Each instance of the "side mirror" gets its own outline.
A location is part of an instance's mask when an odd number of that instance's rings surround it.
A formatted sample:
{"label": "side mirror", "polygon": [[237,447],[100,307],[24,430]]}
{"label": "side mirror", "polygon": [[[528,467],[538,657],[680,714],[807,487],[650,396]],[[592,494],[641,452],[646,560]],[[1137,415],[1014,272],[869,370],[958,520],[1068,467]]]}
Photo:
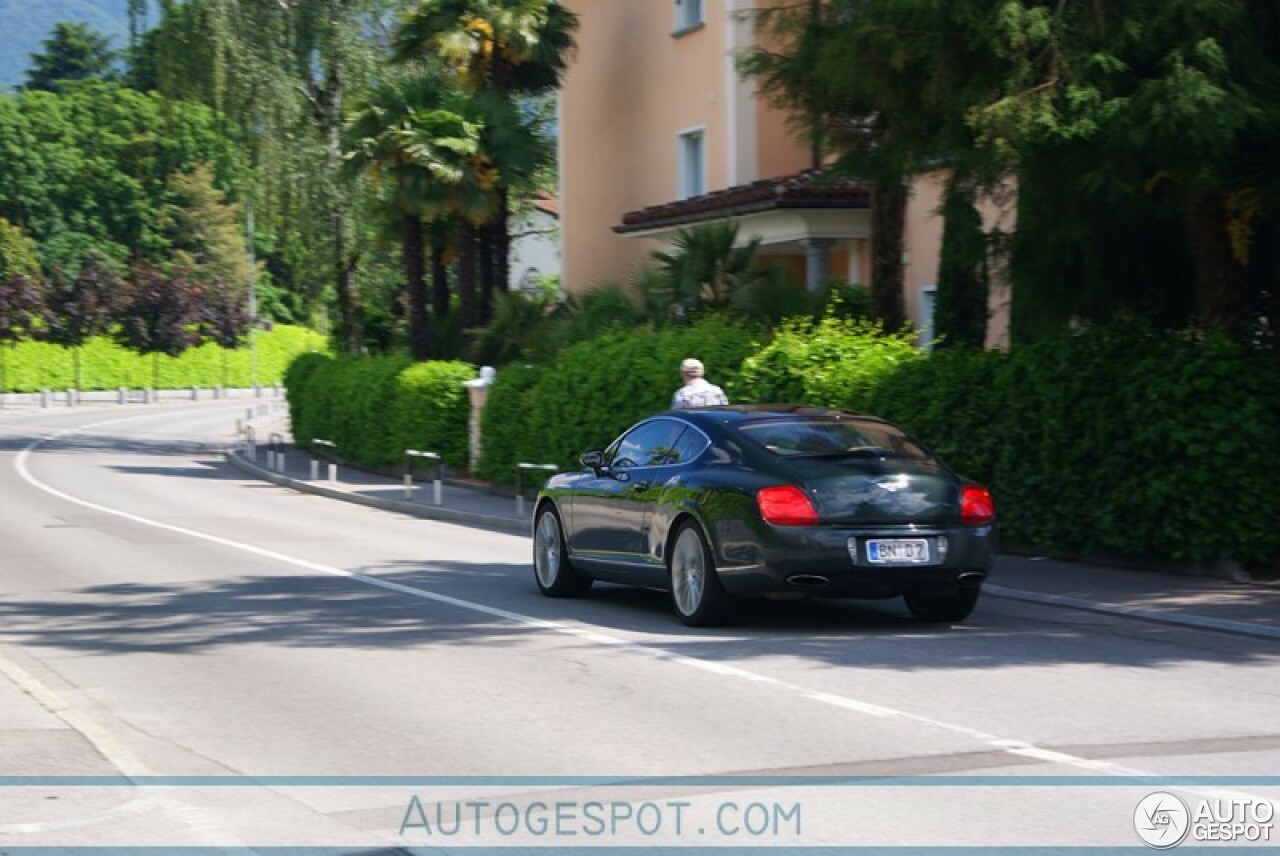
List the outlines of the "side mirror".
{"label": "side mirror", "polygon": [[598,477],[604,468],[604,459],[603,452],[599,451],[589,451],[582,454],[580,458],[580,462],[583,467],[592,470]]}

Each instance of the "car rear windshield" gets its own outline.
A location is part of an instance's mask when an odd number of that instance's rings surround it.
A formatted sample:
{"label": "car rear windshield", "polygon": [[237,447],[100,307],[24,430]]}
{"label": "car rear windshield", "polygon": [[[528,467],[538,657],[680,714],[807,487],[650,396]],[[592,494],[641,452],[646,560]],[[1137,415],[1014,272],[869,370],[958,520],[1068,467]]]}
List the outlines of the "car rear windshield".
{"label": "car rear windshield", "polygon": [[892,426],[879,422],[829,419],[815,420],[774,421],[742,425],[738,427],[740,433],[780,457],[856,456],[879,457],[899,457],[920,460],[931,459],[929,453],[914,441]]}

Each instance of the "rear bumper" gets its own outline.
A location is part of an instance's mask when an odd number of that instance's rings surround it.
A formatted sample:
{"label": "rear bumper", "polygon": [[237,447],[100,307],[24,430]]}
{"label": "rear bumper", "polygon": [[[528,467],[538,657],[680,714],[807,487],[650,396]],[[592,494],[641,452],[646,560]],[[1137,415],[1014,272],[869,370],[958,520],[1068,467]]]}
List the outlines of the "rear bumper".
{"label": "rear bumper", "polygon": [[[941,591],[980,584],[991,568],[997,549],[997,532],[995,526],[930,528],[902,526],[868,528],[774,527],[765,525],[748,539],[745,532],[720,532],[716,569],[727,591],[739,597],[759,597],[774,594],[804,594],[823,597],[891,597],[917,592]],[[890,565],[872,563],[866,547],[869,539],[902,538],[924,540],[930,543],[930,560],[928,564]]]}

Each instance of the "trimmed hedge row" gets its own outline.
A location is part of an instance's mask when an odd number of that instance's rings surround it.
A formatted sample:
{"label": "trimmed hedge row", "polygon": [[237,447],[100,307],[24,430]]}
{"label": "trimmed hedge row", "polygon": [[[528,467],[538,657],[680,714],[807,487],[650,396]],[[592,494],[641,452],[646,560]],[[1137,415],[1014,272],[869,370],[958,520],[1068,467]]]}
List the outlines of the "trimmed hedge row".
{"label": "trimmed hedge row", "polygon": [[[75,386],[75,362],[80,362],[80,388],[87,390],[109,390],[121,387],[150,388],[158,374],[159,388],[171,389],[201,386],[250,387],[253,382],[253,355],[247,346],[231,351],[209,342],[175,357],[140,355],[104,337],[95,337],[78,350],[42,342],[26,341],[11,347],[0,347],[0,391],[35,392],[44,389],[65,389]],[[299,327],[279,325],[270,331],[258,333],[255,342],[258,384],[269,385],[281,382],[285,372],[296,357],[307,352],[328,350],[324,335]]]}
{"label": "trimmed hedge row", "polygon": [[[1048,340],[1009,352],[942,351],[928,357],[911,348],[907,337],[883,337],[873,327],[834,319],[786,326],[763,348],[753,342],[753,330],[726,320],[710,319],[689,328],[673,330],[616,330],[565,350],[553,366],[510,366],[500,370],[481,423],[484,453],[477,476],[511,484],[519,460],[573,467],[581,451],[601,447],[634,421],[667,408],[681,358],[697,354],[734,401],[796,401],[876,413],[911,430],[960,472],[993,488],[1006,540],[1046,550],[1092,551],[1150,559],[1269,561],[1280,554],[1280,374],[1271,355],[1216,338],[1192,339],[1121,326]],[[286,379],[299,444],[320,436],[338,441],[345,459],[394,464],[406,446],[444,451],[453,465],[465,461],[468,406],[462,385],[474,372],[464,364],[408,364],[390,359],[346,360],[311,355],[297,361]]]}
{"label": "trimmed hedge row", "polygon": [[1126,326],[1045,341],[1010,353],[944,353],[909,365],[885,379],[868,399],[867,409],[908,427],[959,470],[993,488],[1006,538],[1027,545],[1143,557],[1203,561],[1225,558],[1260,562],[1280,556],[1280,372],[1272,356],[1216,338],[1195,341]]}
{"label": "trimmed hedge row", "polygon": [[602,448],[633,422],[669,407],[672,395],[680,383],[678,370],[681,359],[695,355],[707,365],[709,381],[730,387],[743,360],[756,349],[754,331],[738,322],[712,317],[686,328],[616,330],[565,349],[552,366],[537,368],[507,368],[500,371],[486,406],[482,423],[483,454],[478,476],[502,483],[514,482],[517,462],[553,463],[563,467],[575,467],[582,451]]}
{"label": "trimmed hedge row", "polygon": [[317,438],[336,443],[339,456],[351,462],[374,466],[393,466],[403,462],[406,449],[437,452],[451,468],[467,466],[470,405],[464,382],[475,376],[472,366],[459,362],[413,363],[406,358],[388,357],[355,358],[308,355],[294,362],[285,376],[294,442],[301,448],[312,448]]}

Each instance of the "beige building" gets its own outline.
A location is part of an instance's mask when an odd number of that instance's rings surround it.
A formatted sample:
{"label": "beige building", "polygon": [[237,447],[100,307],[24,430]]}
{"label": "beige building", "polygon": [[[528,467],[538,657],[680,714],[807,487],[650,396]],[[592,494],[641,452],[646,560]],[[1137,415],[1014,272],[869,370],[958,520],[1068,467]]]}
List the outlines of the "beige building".
{"label": "beige building", "polygon": [[[730,217],[738,222],[741,241],[761,237],[763,254],[790,266],[797,276],[812,284],[834,277],[857,283],[868,282],[870,219],[866,189],[848,186],[832,187],[814,181],[811,151],[789,125],[787,115],[765,105],[752,81],[737,74],[733,55],[753,43],[754,31],[748,15],[757,0],[564,0],[579,17],[578,48],[565,80],[561,101],[561,186],[564,283],[569,291],[583,291],[603,282],[624,282],[683,226]],[[906,310],[928,341],[942,224],[937,214],[942,182],[926,178],[916,182],[908,212],[905,251]],[[993,343],[1001,342],[1003,294],[994,293]]]}

